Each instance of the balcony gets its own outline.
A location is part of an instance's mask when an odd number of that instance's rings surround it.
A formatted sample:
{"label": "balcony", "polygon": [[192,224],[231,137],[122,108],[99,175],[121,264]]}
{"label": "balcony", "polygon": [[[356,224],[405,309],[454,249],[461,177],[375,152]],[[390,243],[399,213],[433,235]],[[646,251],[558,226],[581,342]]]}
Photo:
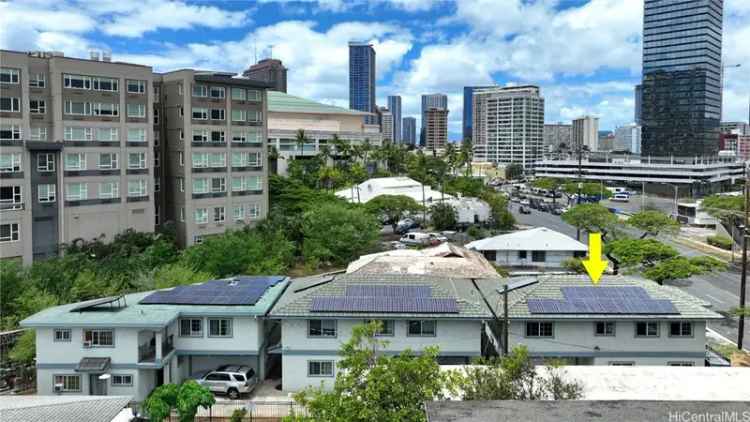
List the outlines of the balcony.
{"label": "balcony", "polygon": [[174,350],[174,335],[170,335],[166,337],[166,338],[162,343],[162,357],[167,356],[170,352]]}
{"label": "balcony", "polygon": [[161,342],[161,353],[157,354],[157,349],[156,345],[158,340],[162,335],[157,336],[157,332],[141,332],[139,335],[139,339],[143,339],[144,335],[147,337],[147,340],[138,346],[138,363],[157,363],[171,352],[174,350],[174,336],[172,335],[166,336]]}

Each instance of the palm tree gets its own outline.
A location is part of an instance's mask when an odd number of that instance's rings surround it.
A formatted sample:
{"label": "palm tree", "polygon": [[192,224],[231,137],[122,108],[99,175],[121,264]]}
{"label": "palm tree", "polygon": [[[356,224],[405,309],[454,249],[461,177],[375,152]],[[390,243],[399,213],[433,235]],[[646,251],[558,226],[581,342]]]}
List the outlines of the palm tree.
{"label": "palm tree", "polygon": [[462,141],[459,154],[460,158],[459,162],[465,167],[465,175],[470,177],[471,173],[471,164],[473,156],[472,139],[467,137]]}
{"label": "palm tree", "polygon": [[295,137],[295,141],[299,155],[304,155],[304,145],[310,142],[309,141],[309,140],[306,136],[304,129],[298,129],[298,130]]}
{"label": "palm tree", "polygon": [[327,164],[332,155],[331,146],[330,148],[328,145],[324,145],[320,147],[320,156],[324,164]]}
{"label": "palm tree", "polygon": [[446,162],[448,166],[448,170],[451,175],[454,175],[458,157],[454,144],[449,142],[447,143],[442,157]]}

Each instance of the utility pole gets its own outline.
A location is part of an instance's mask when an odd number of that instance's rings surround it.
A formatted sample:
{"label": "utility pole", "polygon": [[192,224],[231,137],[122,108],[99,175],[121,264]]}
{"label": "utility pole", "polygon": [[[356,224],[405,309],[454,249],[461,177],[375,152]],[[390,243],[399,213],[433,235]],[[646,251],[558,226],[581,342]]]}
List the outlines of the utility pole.
{"label": "utility pole", "polygon": [[508,356],[509,350],[509,344],[508,346],[509,338],[509,329],[508,302],[508,284],[506,283],[503,290],[503,304],[504,308],[503,327],[503,338],[504,336],[503,345],[503,356]]}
{"label": "utility pole", "polygon": [[[746,290],[748,266],[748,239],[750,236],[750,227],[747,226],[750,221],[750,164],[746,163],[745,168],[744,210],[744,221],[742,227],[743,250],[742,261],[742,267],[740,287],[740,301],[739,306],[741,310],[745,310],[746,300]],[[738,340],[737,345],[739,350],[743,350],[743,343],[745,323],[745,316],[741,313],[739,317],[738,332]]]}

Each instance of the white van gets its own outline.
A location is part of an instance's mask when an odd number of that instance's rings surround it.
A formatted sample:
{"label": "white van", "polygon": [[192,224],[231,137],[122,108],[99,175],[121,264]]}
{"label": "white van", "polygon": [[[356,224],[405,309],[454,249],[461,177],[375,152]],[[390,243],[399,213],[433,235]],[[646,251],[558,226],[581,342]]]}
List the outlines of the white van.
{"label": "white van", "polygon": [[401,237],[400,242],[409,245],[425,245],[430,243],[431,238],[429,234],[420,232],[410,232]]}
{"label": "white van", "polygon": [[616,202],[629,202],[629,196],[628,194],[620,193],[616,193],[611,199],[611,201]]}

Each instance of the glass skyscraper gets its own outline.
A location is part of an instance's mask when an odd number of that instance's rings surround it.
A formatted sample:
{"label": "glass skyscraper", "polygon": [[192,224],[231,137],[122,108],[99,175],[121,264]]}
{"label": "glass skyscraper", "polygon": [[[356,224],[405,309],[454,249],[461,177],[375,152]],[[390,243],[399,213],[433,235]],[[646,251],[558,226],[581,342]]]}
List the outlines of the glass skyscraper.
{"label": "glass skyscraper", "polygon": [[376,113],[377,109],[375,102],[376,94],[376,69],[375,64],[376,56],[375,51],[371,44],[359,42],[349,42],[349,108],[356,110],[372,113],[374,114],[364,118],[365,124],[378,124]]}
{"label": "glass skyscraper", "polygon": [[393,135],[392,139],[395,144],[403,143],[401,142],[402,135],[402,123],[401,100],[401,96],[388,96],[388,108],[392,114],[393,118]]}
{"label": "glass skyscraper", "polygon": [[721,114],[721,69],[723,0],[645,0],[644,21],[642,101],[641,106],[642,138],[642,154],[657,156],[701,156],[717,154],[719,149],[719,129]]}
{"label": "glass skyscraper", "polygon": [[404,117],[402,123],[403,121],[403,127],[402,138],[403,144],[408,145],[416,145],[416,119],[413,117]]}

